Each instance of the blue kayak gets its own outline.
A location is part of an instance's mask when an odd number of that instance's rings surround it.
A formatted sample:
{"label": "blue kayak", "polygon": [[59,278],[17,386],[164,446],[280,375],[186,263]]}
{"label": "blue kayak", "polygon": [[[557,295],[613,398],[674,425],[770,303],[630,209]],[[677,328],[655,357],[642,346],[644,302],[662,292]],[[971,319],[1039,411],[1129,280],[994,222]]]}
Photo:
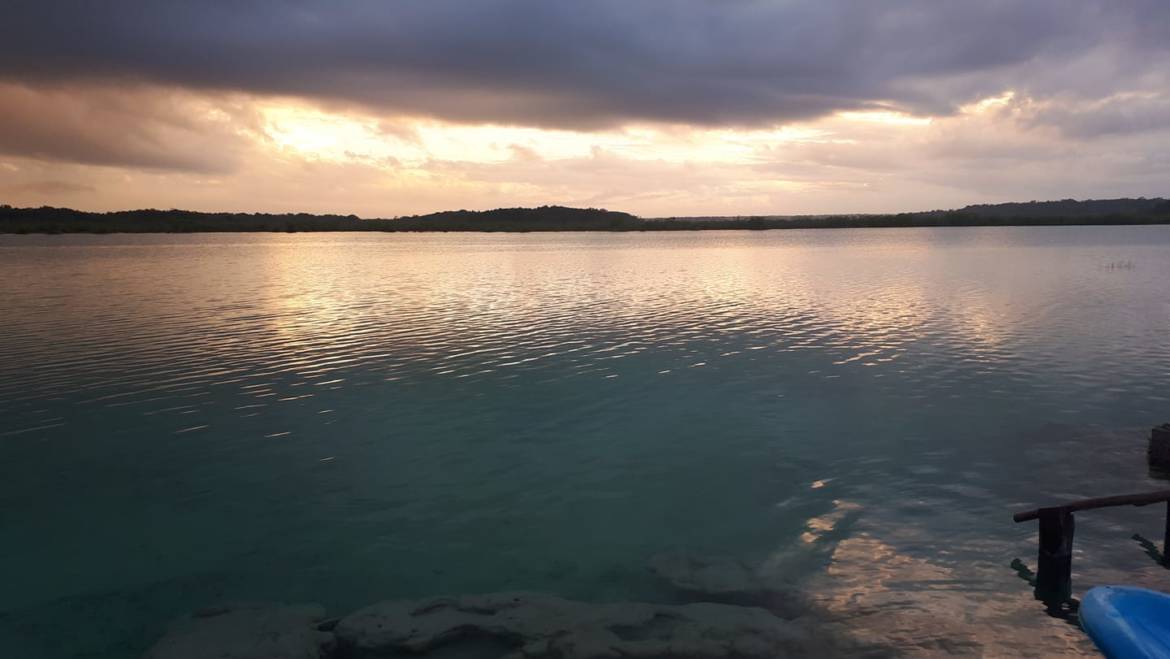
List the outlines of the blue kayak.
{"label": "blue kayak", "polygon": [[1142,588],[1115,586],[1103,586],[1090,589],[1083,598],[1079,610],[1081,626],[1105,656],[1111,659],[1170,659],[1170,595]]}

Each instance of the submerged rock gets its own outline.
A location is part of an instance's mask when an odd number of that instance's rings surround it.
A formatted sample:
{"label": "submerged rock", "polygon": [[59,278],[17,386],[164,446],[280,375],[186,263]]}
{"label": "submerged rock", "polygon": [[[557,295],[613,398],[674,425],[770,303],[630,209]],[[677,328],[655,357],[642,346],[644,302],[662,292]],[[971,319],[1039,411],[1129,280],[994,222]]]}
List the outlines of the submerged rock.
{"label": "submerged rock", "polygon": [[650,559],[648,567],[652,573],[692,600],[761,607],[786,618],[796,618],[808,611],[804,596],[790,583],[735,558],[699,556],[687,554],[660,554]]}
{"label": "submerged rock", "polygon": [[319,624],[325,617],[325,610],[320,605],[298,605],[294,606],[246,604],[225,606],[202,610],[171,623],[165,636],[145,655],[145,659],[319,659],[331,654],[334,644],[334,634],[318,630]]}
{"label": "submerged rock", "polygon": [[589,604],[547,595],[524,593],[501,593],[424,601],[387,601],[367,607],[341,619],[335,629],[339,655],[351,659],[432,654],[500,659],[660,659],[672,658],[735,659],[823,656],[849,653],[831,646],[820,634],[798,622],[783,620],[760,608],[704,603],[673,606],[642,603]]}

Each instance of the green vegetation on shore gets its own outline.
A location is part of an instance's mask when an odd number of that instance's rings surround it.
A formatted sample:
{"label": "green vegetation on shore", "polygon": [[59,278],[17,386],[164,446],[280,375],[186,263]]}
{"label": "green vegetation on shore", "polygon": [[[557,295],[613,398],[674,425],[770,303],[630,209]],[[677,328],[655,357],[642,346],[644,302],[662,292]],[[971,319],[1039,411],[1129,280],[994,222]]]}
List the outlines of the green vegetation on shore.
{"label": "green vegetation on shore", "polygon": [[187,232],[464,231],[516,232],[533,231],[628,231],[830,228],[1067,225],[1170,224],[1170,199],[1137,199],[1037,202],[971,206],[958,210],[892,214],[787,216],[642,218],[626,213],[591,208],[582,209],[553,206],[472,211],[461,210],[392,219],[362,219],[354,215],[271,214],[257,213],[207,213],[178,210],[140,210],[99,213],[52,207],[20,208],[0,204],[0,233],[182,233]]}

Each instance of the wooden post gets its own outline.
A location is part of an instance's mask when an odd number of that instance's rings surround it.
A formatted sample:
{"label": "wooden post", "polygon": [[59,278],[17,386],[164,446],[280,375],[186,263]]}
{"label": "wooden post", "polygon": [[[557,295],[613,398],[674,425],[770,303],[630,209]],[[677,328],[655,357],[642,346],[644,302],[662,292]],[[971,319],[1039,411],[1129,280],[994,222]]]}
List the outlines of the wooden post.
{"label": "wooden post", "polygon": [[1152,428],[1149,440],[1147,453],[1148,463],[1151,468],[1158,470],[1164,475],[1170,472],[1170,423]]}
{"label": "wooden post", "polygon": [[1170,499],[1167,502],[1167,512],[1165,522],[1164,536],[1162,552],[1162,564],[1166,567],[1170,567]]}
{"label": "wooden post", "polygon": [[1071,598],[1071,575],[1073,538],[1075,525],[1073,513],[1061,508],[1039,509],[1039,541],[1038,564],[1035,591],[1036,598],[1046,602],[1063,602]]}

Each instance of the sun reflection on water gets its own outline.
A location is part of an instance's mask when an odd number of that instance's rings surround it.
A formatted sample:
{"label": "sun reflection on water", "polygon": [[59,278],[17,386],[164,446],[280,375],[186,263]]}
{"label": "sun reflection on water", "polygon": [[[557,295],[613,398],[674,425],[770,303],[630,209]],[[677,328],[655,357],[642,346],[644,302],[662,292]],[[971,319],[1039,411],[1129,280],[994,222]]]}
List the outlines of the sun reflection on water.
{"label": "sun reflection on water", "polygon": [[[329,600],[341,609],[387,598],[529,587],[595,600],[642,597],[647,557],[677,548],[750,558],[767,576],[806,578],[823,607],[863,636],[906,646],[907,652],[1000,655],[1082,653],[1076,632],[1044,616],[1007,564],[1035,548],[1029,531],[1012,527],[1007,513],[1023,500],[1067,494],[1071,483],[1091,484],[1096,494],[1133,489],[1134,428],[1165,413],[1166,246],[1170,236],[1134,227],[1103,234],[1097,230],[754,232],[663,235],[354,235],[25,237],[0,241],[0,302],[17,313],[0,314],[0,450],[10,473],[0,486],[6,513],[0,543],[11,551],[0,610],[27,629],[50,629],[78,611],[125,610],[126,629],[139,629],[217,597]],[[1157,579],[1101,548],[1092,533],[1129,536],[1139,528],[1088,526],[1082,568],[1098,583]],[[97,625],[77,632],[97,645],[122,642],[117,626]],[[1099,269],[1104,254],[1143,265],[1120,272]]]}

